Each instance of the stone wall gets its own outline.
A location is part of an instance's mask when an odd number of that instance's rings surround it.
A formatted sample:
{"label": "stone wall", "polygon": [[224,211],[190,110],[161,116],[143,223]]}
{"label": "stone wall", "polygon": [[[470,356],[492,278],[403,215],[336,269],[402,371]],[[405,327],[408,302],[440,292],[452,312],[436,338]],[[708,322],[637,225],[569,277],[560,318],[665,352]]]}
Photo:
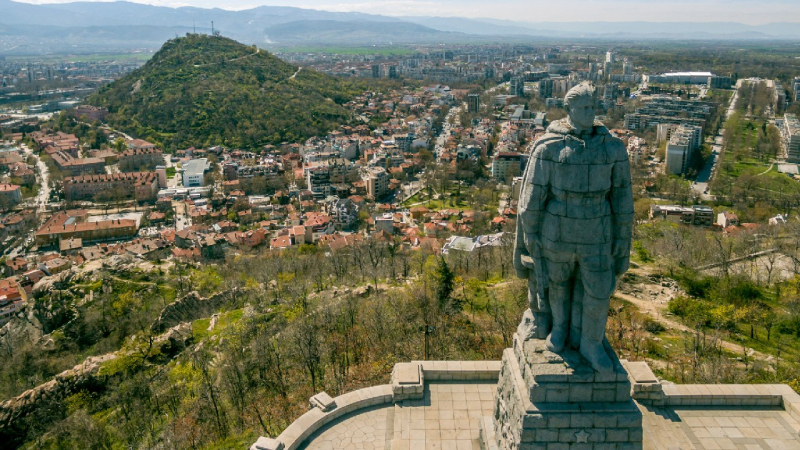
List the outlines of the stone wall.
{"label": "stone wall", "polygon": [[189,322],[198,318],[209,317],[214,313],[225,303],[233,298],[234,291],[218,293],[206,298],[193,291],[182,298],[175,301],[164,308],[159,316],[151,327],[153,332],[162,332],[168,328],[183,322]]}
{"label": "stone wall", "polygon": [[0,441],[7,439],[11,440],[16,436],[15,432],[21,427],[20,420],[42,406],[44,402],[58,402],[70,395],[81,390],[104,384],[104,379],[98,373],[103,363],[115,359],[118,355],[111,353],[105,355],[87,358],[84,362],[70,369],[60,373],[51,380],[0,404]]}
{"label": "stone wall", "polygon": [[[107,377],[99,373],[102,366],[109,361],[116,359],[119,353],[110,353],[104,355],[87,358],[84,362],[58,374],[53,379],[4,402],[0,403],[0,443],[10,442],[25,435],[21,431],[25,428],[22,420],[39,408],[54,405],[70,395],[85,390],[99,390],[104,389],[107,382]],[[192,330],[191,323],[186,322],[176,325],[154,339],[161,355],[174,356],[192,343]]]}

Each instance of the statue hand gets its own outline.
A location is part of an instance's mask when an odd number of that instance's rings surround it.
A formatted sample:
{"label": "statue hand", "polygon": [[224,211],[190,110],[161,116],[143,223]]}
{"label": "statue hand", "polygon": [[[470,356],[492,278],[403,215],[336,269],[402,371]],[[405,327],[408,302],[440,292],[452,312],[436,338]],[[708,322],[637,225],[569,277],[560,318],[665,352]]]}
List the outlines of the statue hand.
{"label": "statue hand", "polygon": [[628,257],[630,256],[630,241],[625,239],[617,239],[619,240],[614,240],[612,248],[612,255],[615,259],[619,258]]}
{"label": "statue hand", "polygon": [[517,247],[514,252],[513,263],[518,277],[525,279],[529,278],[530,273],[530,269],[526,266],[522,260],[522,256],[527,256],[527,250]]}
{"label": "statue hand", "polygon": [[630,241],[626,239],[614,240],[612,251],[612,256],[614,260],[614,271],[617,276],[624,274],[628,270],[630,263]]}
{"label": "statue hand", "polygon": [[625,273],[629,268],[630,263],[630,259],[629,255],[624,257],[614,259],[614,271],[616,276],[619,276]]}

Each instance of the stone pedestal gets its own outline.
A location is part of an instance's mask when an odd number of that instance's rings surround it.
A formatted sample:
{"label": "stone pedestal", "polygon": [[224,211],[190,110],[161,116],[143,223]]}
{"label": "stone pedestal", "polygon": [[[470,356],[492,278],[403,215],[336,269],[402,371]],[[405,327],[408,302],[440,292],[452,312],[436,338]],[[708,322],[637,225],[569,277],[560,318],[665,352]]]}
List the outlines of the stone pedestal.
{"label": "stone pedestal", "polygon": [[412,362],[410,363],[400,363],[396,364],[392,372],[391,381],[393,396],[393,400],[397,402],[405,400],[420,399],[424,398],[424,373],[422,369],[422,364]]}
{"label": "stone pedestal", "polygon": [[[643,445],[642,416],[631,396],[631,385],[626,371],[608,344],[605,348],[615,365],[614,373],[596,373],[575,350],[566,350],[559,355],[546,350],[544,340],[534,339],[524,341],[515,335],[514,347],[504,352],[492,420],[482,420],[481,438],[484,449],[517,450],[641,450]],[[485,429],[492,423],[494,430]]]}

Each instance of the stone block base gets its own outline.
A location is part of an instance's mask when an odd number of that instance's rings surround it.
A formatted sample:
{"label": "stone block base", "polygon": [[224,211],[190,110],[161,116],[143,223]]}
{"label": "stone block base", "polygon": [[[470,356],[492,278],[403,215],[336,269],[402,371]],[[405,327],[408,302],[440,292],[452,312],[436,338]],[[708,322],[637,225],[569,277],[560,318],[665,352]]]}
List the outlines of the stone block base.
{"label": "stone block base", "polygon": [[413,363],[402,363],[396,364],[393,370],[391,379],[392,383],[393,400],[396,402],[405,400],[420,399],[424,398],[424,374],[421,364],[412,362]]}
{"label": "stone block base", "polygon": [[[631,397],[631,386],[627,373],[610,347],[606,349],[616,365],[614,373],[596,373],[577,352],[570,350],[557,354],[547,351],[542,340],[534,339],[525,341],[515,336],[514,347],[504,352],[494,409],[494,442],[499,450],[641,450],[643,445],[642,416]],[[484,448],[490,449],[492,442],[484,442]],[[492,433],[482,433],[489,441]]]}
{"label": "stone block base", "polygon": [[645,362],[636,362],[622,361],[623,365],[630,375],[630,379],[632,383],[632,398],[639,403],[647,405],[661,406],[665,404],[663,387]]}

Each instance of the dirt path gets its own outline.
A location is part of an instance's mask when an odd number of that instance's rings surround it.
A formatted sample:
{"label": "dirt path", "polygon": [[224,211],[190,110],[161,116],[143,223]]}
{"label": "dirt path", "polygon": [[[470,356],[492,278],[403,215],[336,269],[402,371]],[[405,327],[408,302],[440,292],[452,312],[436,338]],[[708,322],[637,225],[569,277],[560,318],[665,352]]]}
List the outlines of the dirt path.
{"label": "dirt path", "polygon": [[[260,53],[260,47],[259,49],[258,47],[254,53],[227,60],[225,61],[228,62],[232,62],[240,60],[254,56]],[[198,64],[194,64],[194,67],[197,68],[212,65],[219,64],[221,63],[215,62],[211,62],[213,63]]]}
{"label": "dirt path", "polygon": [[[694,334],[695,330],[666,315],[667,309],[667,302],[661,302],[639,298],[632,295],[617,291],[613,295],[618,298],[629,302],[636,306],[640,311],[658,320],[666,328],[670,330],[677,330]],[[742,354],[742,345],[720,339],[719,338],[720,346],[726,350],[736,354]],[[769,355],[748,348],[748,355],[764,361],[769,358]],[[650,274],[646,270],[638,269],[631,269],[631,272],[641,276],[647,276]],[[654,290],[658,286],[641,285],[637,285],[642,288],[652,287]],[[505,281],[495,285],[496,288],[509,282]]]}
{"label": "dirt path", "polygon": [[296,77],[300,72],[303,68],[304,67],[299,67],[297,71],[291,76],[289,77],[290,81],[291,79],[295,79]]}
{"label": "dirt path", "polygon": [[774,161],[769,167],[768,169],[763,172],[756,175],[757,176],[765,175],[766,174],[771,171],[775,164]]}
{"label": "dirt path", "polygon": [[[627,301],[637,306],[639,310],[655,318],[667,328],[673,330],[678,330],[691,333],[695,333],[695,330],[675,320],[665,316],[666,307],[662,306],[651,300],[644,300],[625,293],[617,292],[613,295]],[[719,340],[721,347],[733,353],[738,354],[742,353],[742,345],[729,342],[721,339]],[[768,355],[762,353],[749,348],[751,355],[763,360],[768,358]]]}

